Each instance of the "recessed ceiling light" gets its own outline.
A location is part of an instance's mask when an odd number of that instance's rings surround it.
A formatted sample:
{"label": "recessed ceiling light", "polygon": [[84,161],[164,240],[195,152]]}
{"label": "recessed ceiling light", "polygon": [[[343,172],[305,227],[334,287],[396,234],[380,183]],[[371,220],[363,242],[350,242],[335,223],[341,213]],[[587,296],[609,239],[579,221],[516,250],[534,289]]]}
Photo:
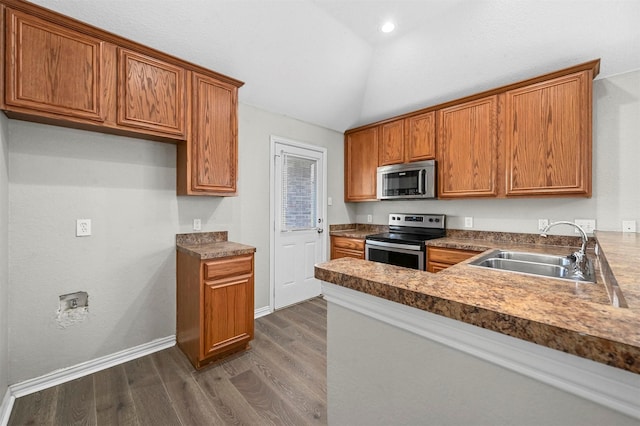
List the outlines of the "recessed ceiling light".
{"label": "recessed ceiling light", "polygon": [[393,31],[395,28],[395,24],[391,22],[386,22],[381,26],[380,30],[385,33],[389,33]]}

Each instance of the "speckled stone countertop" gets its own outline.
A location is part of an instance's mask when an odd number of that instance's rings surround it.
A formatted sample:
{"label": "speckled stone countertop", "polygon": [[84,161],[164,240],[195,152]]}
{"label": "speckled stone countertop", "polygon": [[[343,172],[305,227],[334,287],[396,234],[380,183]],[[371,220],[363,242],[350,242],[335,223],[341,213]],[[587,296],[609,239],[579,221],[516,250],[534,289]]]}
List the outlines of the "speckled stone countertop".
{"label": "speckled stone countertop", "polygon": [[[598,283],[592,284],[537,277],[477,267],[468,264],[472,259],[462,262],[436,274],[350,258],[342,258],[316,265],[315,277],[322,280],[508,335],[640,374],[640,240],[637,236],[627,237],[620,233],[596,232],[600,255],[597,260]],[[572,237],[558,237],[543,241],[536,235],[472,232],[448,232],[448,237],[429,241],[428,245],[480,251],[498,248],[558,254],[568,254],[580,244],[565,246],[554,243],[580,242]],[[607,273],[610,285],[617,285],[630,308],[613,307],[604,283]]]}
{"label": "speckled stone countertop", "polygon": [[220,231],[218,232],[209,232],[182,234],[176,234],[176,246],[177,250],[199,258],[203,260],[254,253],[256,249],[255,247],[233,242],[227,241],[228,231]]}
{"label": "speckled stone countertop", "polygon": [[362,224],[342,224],[340,225],[330,225],[329,230],[331,236],[340,236],[350,238],[364,239],[368,235],[379,233],[388,232],[389,227],[386,225]]}

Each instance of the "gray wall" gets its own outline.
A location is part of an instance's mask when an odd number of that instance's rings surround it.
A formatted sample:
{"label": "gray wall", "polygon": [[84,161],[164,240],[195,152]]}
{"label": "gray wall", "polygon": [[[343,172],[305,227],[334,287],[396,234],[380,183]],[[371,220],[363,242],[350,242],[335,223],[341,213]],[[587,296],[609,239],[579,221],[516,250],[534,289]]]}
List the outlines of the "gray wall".
{"label": "gray wall", "polygon": [[[175,233],[190,232],[193,218],[202,218],[203,230],[229,230],[229,239],[256,246],[256,309],[269,305],[269,151],[271,134],[327,147],[330,176],[329,195],[334,197],[334,205],[329,208],[329,224],[351,221],[342,195],[343,151],[341,134],[241,104],[239,126],[239,196],[227,198],[207,197],[177,197],[175,190],[175,145],[159,143],[12,120],[8,120],[9,136],[9,299],[17,302],[9,306],[9,383],[14,383],[154,340],[175,334]],[[55,319],[59,295],[76,291],[87,291],[89,295],[89,316],[64,330]],[[75,238],[75,220],[79,218],[92,218],[93,236]]]}
{"label": "gray wall", "polygon": [[638,425],[638,421],[612,410],[481,359],[342,307],[334,303],[328,303],[327,372],[328,423],[338,425],[533,425],[620,425]]}
{"label": "gray wall", "polygon": [[8,290],[8,136],[7,132],[8,126],[8,120],[4,114],[0,113],[0,398],[3,398],[8,384]]}
{"label": "gray wall", "polygon": [[[553,220],[596,219],[596,229],[612,231],[622,231],[622,220],[636,220],[640,230],[640,192],[636,189],[640,178],[638,163],[640,157],[640,87],[640,70],[594,81],[593,144],[593,198],[487,199],[371,202],[359,203],[356,209],[356,221],[365,223],[369,214],[373,215],[373,222],[385,223],[390,212],[412,212],[443,213],[448,215],[448,228],[464,229],[464,216],[474,217],[474,229],[480,230],[536,233],[538,218]],[[571,229],[559,227],[552,232],[571,233]]]}

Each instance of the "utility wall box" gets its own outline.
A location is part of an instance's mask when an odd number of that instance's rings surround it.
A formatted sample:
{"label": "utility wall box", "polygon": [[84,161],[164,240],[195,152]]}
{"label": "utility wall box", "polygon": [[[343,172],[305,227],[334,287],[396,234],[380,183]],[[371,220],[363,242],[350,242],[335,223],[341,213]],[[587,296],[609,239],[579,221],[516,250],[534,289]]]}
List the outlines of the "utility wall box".
{"label": "utility wall box", "polygon": [[59,301],[60,305],[59,308],[59,312],[63,312],[74,309],[86,307],[88,306],[88,292],[77,292],[63,295],[59,296]]}

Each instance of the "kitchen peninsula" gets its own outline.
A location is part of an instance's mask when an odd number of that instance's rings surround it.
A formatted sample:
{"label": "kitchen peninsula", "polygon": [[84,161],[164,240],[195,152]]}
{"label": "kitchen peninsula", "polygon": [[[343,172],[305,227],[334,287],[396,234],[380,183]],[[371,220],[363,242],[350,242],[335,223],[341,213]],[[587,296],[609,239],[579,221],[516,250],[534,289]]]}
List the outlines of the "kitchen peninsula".
{"label": "kitchen peninsula", "polygon": [[[339,422],[349,422],[355,416],[380,424],[394,416],[396,422],[425,421],[424,412],[437,424],[473,422],[494,424],[498,423],[637,424],[640,418],[640,240],[636,234],[597,232],[595,238],[598,245],[598,284],[586,284],[529,276],[474,267],[466,261],[435,274],[349,258],[338,259],[316,266],[316,277],[324,281],[323,290],[329,303],[328,326],[328,374],[329,418]],[[449,238],[428,241],[428,245],[473,250],[504,248],[569,254],[570,247],[546,246],[537,241],[517,242],[492,238],[481,239],[479,232],[473,239]],[[350,394],[366,399],[368,411],[359,405]],[[609,298],[618,299],[617,295],[623,296],[622,307],[615,307]],[[390,395],[400,393],[403,398],[388,400]],[[471,407],[457,411],[452,405]],[[466,418],[470,410],[476,417]]]}

